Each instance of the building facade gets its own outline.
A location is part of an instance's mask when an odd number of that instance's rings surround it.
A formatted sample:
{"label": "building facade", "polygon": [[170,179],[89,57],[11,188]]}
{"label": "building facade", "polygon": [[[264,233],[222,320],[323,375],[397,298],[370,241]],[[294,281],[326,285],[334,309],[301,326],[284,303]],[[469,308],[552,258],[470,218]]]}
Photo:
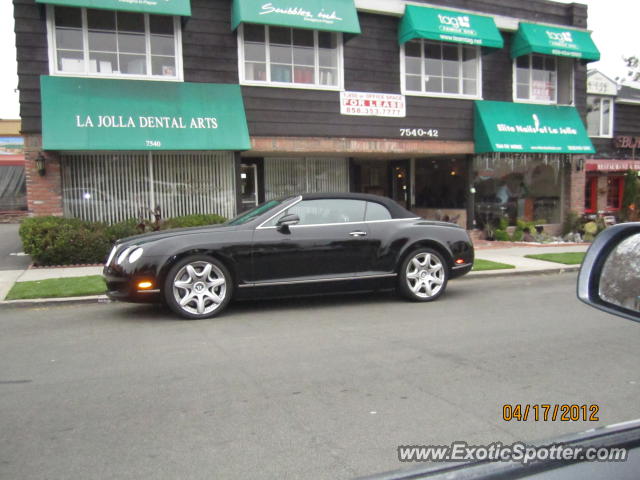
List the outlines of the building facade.
{"label": "building facade", "polygon": [[625,85],[620,86],[613,80],[594,69],[588,73],[587,91],[587,124],[589,134],[597,152],[585,161],[584,190],[584,207],[581,213],[615,216],[619,214],[622,204],[625,173],[631,170],[640,172],[640,89]]}
{"label": "building facade", "polygon": [[[175,0],[137,3],[112,0],[14,0],[23,128],[26,145],[29,209],[32,214],[66,215],[111,222],[144,214],[159,206],[165,217],[193,213],[217,213],[228,216],[272,198],[304,191],[353,191],[386,195],[427,218],[446,217],[470,228],[501,216],[559,223],[568,210],[583,207],[583,190],[572,187],[579,162],[594,151],[583,124],[586,108],[586,63],[600,58],[587,30],[587,6],[539,0],[529,2],[444,0],[427,3],[398,0],[307,0],[264,3],[256,0]],[[46,175],[37,175],[34,162],[42,152],[46,159]]]}

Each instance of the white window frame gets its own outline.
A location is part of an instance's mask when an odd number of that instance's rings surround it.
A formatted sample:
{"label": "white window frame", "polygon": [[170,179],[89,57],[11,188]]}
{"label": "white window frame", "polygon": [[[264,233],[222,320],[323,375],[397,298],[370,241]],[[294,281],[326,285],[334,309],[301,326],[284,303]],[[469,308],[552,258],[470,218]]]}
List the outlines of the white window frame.
{"label": "white window frame", "polygon": [[[550,105],[558,105],[575,106],[575,85],[574,81],[575,73],[575,66],[573,63],[572,66],[570,79],[571,103],[559,103],[558,99],[559,93],[559,63],[563,57],[550,56],[554,58],[556,67],[555,72],[555,91],[556,97],[555,101],[549,101],[530,99],[521,99],[517,97],[517,58],[514,58],[512,62],[512,95],[514,103],[524,103]],[[529,62],[529,84],[530,92],[531,94],[532,80],[532,76],[531,59]],[[528,54],[529,59],[533,55],[539,55],[544,57],[549,56],[542,54]]]}
{"label": "white window frame", "polygon": [[173,16],[175,53],[176,77],[151,75],[151,58],[150,47],[149,18],[151,14],[143,13],[145,20],[146,64],[149,74],[145,75],[127,74],[99,74],[89,72],[89,49],[87,15],[87,7],[68,7],[72,8],[79,8],[82,12],[83,52],[85,60],[84,64],[85,72],[66,72],[58,70],[56,37],[54,5],[47,5],[46,16],[48,46],[49,74],[54,76],[95,78],[157,81],[184,82],[182,50],[181,19],[177,16]]}
{"label": "white window frame", "polygon": [[[331,85],[309,84],[286,82],[275,82],[268,80],[264,81],[250,80],[246,79],[244,47],[244,24],[241,24],[237,30],[238,65],[239,83],[242,85],[300,89],[315,90],[344,91],[344,78],[343,35],[341,32],[329,32],[337,34],[338,60],[337,64],[338,70],[338,81],[336,86]],[[313,30],[314,34],[314,78],[320,79],[319,70],[318,30]],[[270,78],[271,74],[270,49],[265,46],[265,59],[267,78]],[[268,47],[269,41],[269,25],[263,25],[266,27],[265,38],[265,43]],[[296,28],[294,27],[284,27],[287,28]]]}
{"label": "white window frame", "polygon": [[[401,94],[409,96],[432,97],[461,99],[476,100],[483,100],[482,61],[482,56],[480,47],[476,45],[478,63],[477,61],[477,95],[452,94],[446,93],[424,92],[418,92],[411,90],[407,90],[406,85],[406,69],[405,42],[400,46],[400,64],[401,86]],[[468,47],[471,45],[460,43],[431,41],[427,39],[419,39],[423,42],[428,41],[443,44],[456,45],[460,48],[464,47]],[[424,72],[424,60],[421,63],[421,82],[424,82],[425,73]],[[459,81],[462,82],[463,78],[459,71]],[[459,62],[459,68],[463,68],[461,62]],[[424,45],[421,50],[424,52]]]}
{"label": "white window frame", "polygon": [[[597,135],[588,135],[592,138],[613,138],[614,105],[614,97],[609,96],[591,95],[587,95],[587,106],[589,105],[589,101],[592,97],[596,99],[600,102],[599,121],[598,126],[599,126]],[[602,132],[603,121],[602,120],[603,112],[602,103],[604,100],[608,100],[610,104],[609,117],[609,135],[603,135]],[[588,124],[587,124],[587,131],[589,131]],[[587,121],[588,123],[588,112],[587,114]]]}

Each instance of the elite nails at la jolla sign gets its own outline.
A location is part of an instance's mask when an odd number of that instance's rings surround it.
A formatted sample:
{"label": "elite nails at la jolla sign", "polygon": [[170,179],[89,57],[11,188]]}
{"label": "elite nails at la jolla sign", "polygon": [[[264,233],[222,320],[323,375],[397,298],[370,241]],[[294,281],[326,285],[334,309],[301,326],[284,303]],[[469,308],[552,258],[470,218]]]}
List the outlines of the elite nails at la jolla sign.
{"label": "elite nails at la jolla sign", "polygon": [[43,124],[43,147],[47,150],[244,150],[250,149],[250,144],[243,103],[239,86],[197,83],[137,81],[54,77],[42,76],[41,81]]}

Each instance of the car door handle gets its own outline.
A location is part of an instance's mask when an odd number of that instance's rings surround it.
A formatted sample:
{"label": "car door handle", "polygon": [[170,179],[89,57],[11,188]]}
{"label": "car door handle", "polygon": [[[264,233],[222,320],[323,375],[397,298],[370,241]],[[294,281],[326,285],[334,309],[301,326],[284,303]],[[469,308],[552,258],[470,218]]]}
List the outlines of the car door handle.
{"label": "car door handle", "polygon": [[359,237],[366,236],[367,234],[367,232],[363,231],[354,231],[349,233],[349,235],[353,237]]}

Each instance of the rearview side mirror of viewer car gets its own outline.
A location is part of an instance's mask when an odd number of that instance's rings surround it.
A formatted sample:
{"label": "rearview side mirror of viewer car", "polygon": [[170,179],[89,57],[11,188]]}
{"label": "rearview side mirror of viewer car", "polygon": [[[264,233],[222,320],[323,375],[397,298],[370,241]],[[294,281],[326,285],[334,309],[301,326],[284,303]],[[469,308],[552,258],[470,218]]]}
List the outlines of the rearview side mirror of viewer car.
{"label": "rearview side mirror of viewer car", "polygon": [[283,232],[287,232],[289,229],[289,227],[298,224],[300,221],[298,215],[293,214],[289,214],[284,216],[277,221],[276,226],[277,230]]}
{"label": "rearview side mirror of viewer car", "polygon": [[579,273],[577,291],[579,299],[589,305],[609,313],[640,322],[640,223],[623,223],[609,228],[600,233],[590,247],[583,262]]}

